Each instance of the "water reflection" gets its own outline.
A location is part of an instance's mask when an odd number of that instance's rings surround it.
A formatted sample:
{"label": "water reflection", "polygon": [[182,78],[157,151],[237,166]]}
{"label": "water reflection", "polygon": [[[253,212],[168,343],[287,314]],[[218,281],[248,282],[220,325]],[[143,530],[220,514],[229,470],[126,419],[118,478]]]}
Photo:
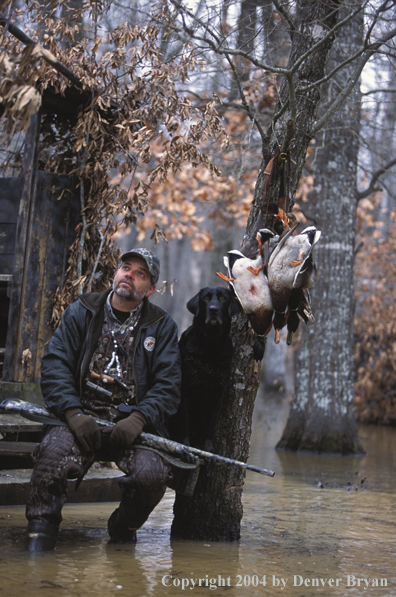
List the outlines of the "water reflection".
{"label": "water reflection", "polygon": [[237,544],[220,544],[170,540],[169,533],[172,517],[173,492],[169,491],[144,528],[139,531],[137,546],[109,544],[105,524],[116,504],[69,505],[64,508],[64,518],[56,552],[32,555],[24,552],[25,519],[23,507],[0,508],[0,543],[2,547],[0,559],[1,591],[5,596],[38,595],[78,596],[123,594],[133,597],[192,594],[198,596],[214,592],[219,595],[277,595],[301,597],[321,594],[343,596],[363,595],[396,596],[396,578],[394,567],[396,552],[394,495],[395,491],[396,429],[363,427],[359,431],[367,455],[358,457],[328,457],[275,451],[273,447],[279,438],[287,417],[288,403],[281,396],[257,401],[252,440],[250,462],[277,471],[273,479],[248,472],[243,498],[244,510],[241,541]]}

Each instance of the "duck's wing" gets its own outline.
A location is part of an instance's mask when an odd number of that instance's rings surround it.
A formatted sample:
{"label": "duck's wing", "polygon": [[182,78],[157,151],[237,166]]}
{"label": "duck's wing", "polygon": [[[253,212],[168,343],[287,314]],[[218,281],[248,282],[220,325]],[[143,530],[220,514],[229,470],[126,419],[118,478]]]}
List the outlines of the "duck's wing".
{"label": "duck's wing", "polygon": [[310,322],[314,322],[315,320],[312,310],[310,294],[307,289],[302,289],[302,296],[298,306],[298,311],[297,309],[298,314],[301,318],[307,324],[309,320]]}
{"label": "duck's wing", "polygon": [[305,262],[304,266],[300,271],[299,275],[300,277],[299,282],[299,286],[302,288],[308,289],[312,287],[315,279],[317,271],[315,263],[314,264],[312,253]]}
{"label": "duck's wing", "polygon": [[310,295],[308,290],[300,287],[292,290],[290,296],[288,307],[287,322],[287,345],[291,345],[293,337],[299,326],[300,319],[306,323],[314,321],[314,317],[312,312]]}
{"label": "duck's wing", "polygon": [[321,231],[319,230],[314,226],[308,226],[308,227],[304,229],[301,233],[301,235],[307,235],[309,239],[309,241],[313,249],[314,246],[319,240],[321,236]]}
{"label": "duck's wing", "polygon": [[230,278],[231,276],[229,262],[228,256],[224,256],[223,259],[223,263],[226,269],[227,269],[228,277]]}
{"label": "duck's wing", "polygon": [[243,302],[240,296],[237,291],[235,284],[233,269],[236,263],[241,259],[247,259],[240,251],[236,250],[232,250],[227,253],[227,255],[223,257],[223,262],[228,272],[229,284],[236,298],[239,302],[243,310]]}
{"label": "duck's wing", "polygon": [[318,230],[313,225],[305,229],[295,238],[297,243],[300,242],[301,246],[301,251],[300,255],[301,259],[301,263],[297,266],[294,277],[293,286],[294,288],[301,286],[308,288],[312,286],[316,273],[316,267],[313,261],[312,253],[314,246],[319,240],[322,232]]}
{"label": "duck's wing", "polygon": [[248,259],[238,250],[232,250],[227,253],[227,257],[223,259],[227,259],[230,277],[232,277],[232,271],[235,264],[239,259]]}
{"label": "duck's wing", "polygon": [[277,245],[273,251],[269,258],[268,266],[270,266],[276,257],[280,252],[297,227],[298,223],[296,225],[289,229],[281,235],[280,239]]}

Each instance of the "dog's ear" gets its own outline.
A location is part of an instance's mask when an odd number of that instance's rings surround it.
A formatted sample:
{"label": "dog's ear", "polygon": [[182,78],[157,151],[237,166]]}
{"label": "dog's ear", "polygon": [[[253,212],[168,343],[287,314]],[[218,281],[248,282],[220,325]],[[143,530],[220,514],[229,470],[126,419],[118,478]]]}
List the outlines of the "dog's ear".
{"label": "dog's ear", "polygon": [[230,302],[228,308],[228,313],[231,319],[234,315],[240,314],[241,310],[240,304],[239,302],[231,291],[229,291],[230,293]]}
{"label": "dog's ear", "polygon": [[199,293],[198,293],[188,301],[186,305],[188,310],[195,316],[197,316],[199,311]]}

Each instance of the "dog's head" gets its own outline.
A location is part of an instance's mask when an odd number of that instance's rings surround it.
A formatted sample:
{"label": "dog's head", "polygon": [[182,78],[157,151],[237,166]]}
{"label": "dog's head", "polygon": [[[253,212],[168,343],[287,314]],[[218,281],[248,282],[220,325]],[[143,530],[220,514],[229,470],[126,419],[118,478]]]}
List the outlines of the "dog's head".
{"label": "dog's head", "polygon": [[187,308],[194,316],[194,324],[199,324],[200,328],[213,329],[213,331],[222,329],[228,331],[230,325],[231,319],[233,315],[239,313],[239,305],[231,291],[221,287],[207,287],[202,289],[193,297],[187,302]]}

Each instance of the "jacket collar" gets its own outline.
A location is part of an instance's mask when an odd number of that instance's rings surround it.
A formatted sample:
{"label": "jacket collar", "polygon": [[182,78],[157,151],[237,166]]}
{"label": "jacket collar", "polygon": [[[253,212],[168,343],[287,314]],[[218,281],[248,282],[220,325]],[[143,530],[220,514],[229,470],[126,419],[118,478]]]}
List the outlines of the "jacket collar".
{"label": "jacket collar", "polygon": [[[108,296],[111,292],[111,288],[101,293],[96,292],[86,293],[79,296],[79,299],[83,306],[89,310],[95,316],[103,309]],[[143,300],[143,307],[141,319],[144,325],[149,325],[160,319],[165,315],[165,311],[161,308],[153,304],[145,297]]]}

